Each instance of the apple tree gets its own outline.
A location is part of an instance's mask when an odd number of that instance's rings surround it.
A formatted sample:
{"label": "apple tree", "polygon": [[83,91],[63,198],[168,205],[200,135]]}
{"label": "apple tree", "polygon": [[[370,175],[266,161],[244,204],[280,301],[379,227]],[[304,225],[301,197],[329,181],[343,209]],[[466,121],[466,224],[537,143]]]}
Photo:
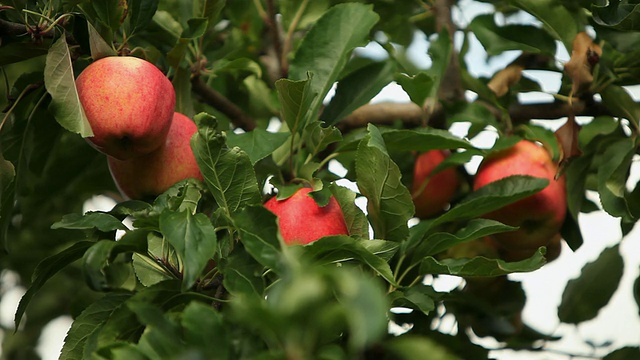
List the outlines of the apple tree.
{"label": "apple tree", "polygon": [[[0,208],[1,270],[17,274],[26,291],[15,313],[15,330],[3,324],[2,358],[31,359],[44,325],[64,313],[74,318],[61,351],[61,359],[368,359],[487,359],[490,350],[509,349],[542,353],[558,336],[537,331],[522,321],[521,312],[527,300],[521,285],[508,274],[535,271],[554,259],[560,246],[575,251],[584,244],[578,218],[600,208],[619,220],[622,235],[630,234],[640,214],[640,186],[627,180],[639,150],[640,107],[627,89],[640,83],[638,6],[632,1],[524,0],[372,0],[350,1],[326,0],[166,0],[44,1],[18,0],[0,2]],[[88,145],[93,133],[74,80],[91,64],[112,56],[139,57],[154,65],[171,81],[176,110],[198,125],[189,145],[202,177],[182,179],[156,195],[131,198],[119,192],[109,171],[108,157]],[[593,319],[610,300],[624,273],[619,244],[608,248],[567,284],[557,313],[561,323],[578,324]],[[312,206],[323,208],[337,201],[348,230],[301,245],[285,243],[277,216],[262,205],[273,196],[284,202],[302,187],[311,188]],[[549,155],[550,177],[540,177],[527,170],[536,166],[527,156],[514,160],[520,171],[476,188],[473,161],[507,153],[523,140],[542,146]],[[552,225],[525,218],[516,223],[489,215],[512,205],[510,213],[536,213],[537,207],[521,206],[559,180],[565,185],[549,199],[562,221]],[[507,234],[517,244],[522,229],[546,231],[555,226],[543,241],[516,254],[493,240]],[[175,164],[152,168],[141,160],[129,176],[141,182],[175,173]],[[639,358],[640,347],[594,349],[594,358]],[[433,151],[443,155],[420,181],[413,168],[419,155]],[[401,86],[407,102],[370,101],[389,84]],[[512,58],[488,77],[472,73],[471,63]],[[118,93],[103,109],[135,107],[133,93]],[[444,275],[461,278],[460,285],[449,291],[437,290],[432,284]],[[304,211],[294,224],[310,228],[332,227]],[[491,6],[492,12],[461,18],[462,7]],[[97,195],[113,201],[109,209],[84,209]],[[474,41],[486,51],[487,60],[467,56]],[[444,203],[415,203],[429,190],[429,200],[450,192]],[[490,147],[479,146],[475,139],[489,132],[497,138]],[[525,103],[523,95],[546,92],[548,101]],[[552,91],[544,87],[547,76],[561,78],[561,85]],[[429,47],[416,58],[410,46],[423,40]],[[454,330],[437,326],[445,316],[456,319]],[[640,305],[640,280],[636,280],[634,293]],[[436,176],[447,173],[453,177],[436,183]],[[154,84],[141,81],[136,92]]]}

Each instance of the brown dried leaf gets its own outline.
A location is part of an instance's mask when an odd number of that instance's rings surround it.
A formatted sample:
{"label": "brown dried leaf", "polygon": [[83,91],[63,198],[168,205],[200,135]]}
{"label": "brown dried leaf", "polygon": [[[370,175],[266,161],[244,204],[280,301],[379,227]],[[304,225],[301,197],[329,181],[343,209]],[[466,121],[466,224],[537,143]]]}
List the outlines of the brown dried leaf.
{"label": "brown dried leaf", "polygon": [[582,155],[582,151],[579,147],[578,141],[578,137],[581,126],[575,121],[575,115],[570,115],[564,125],[563,125],[554,133],[559,144],[560,152],[560,159],[559,168],[555,178],[557,178],[561,175],[571,159],[578,156]]}
{"label": "brown dried leaf", "polygon": [[487,86],[495,93],[498,98],[506,94],[513,85],[514,85],[521,79],[522,71],[524,67],[518,64],[511,64],[505,68],[495,74],[493,78],[490,81]]}
{"label": "brown dried leaf", "polygon": [[602,49],[599,45],[594,43],[592,39],[584,32],[579,32],[573,42],[571,58],[565,65],[564,69],[567,74],[572,80],[572,94],[575,94],[583,90],[593,82],[593,76],[592,74],[593,68],[602,54]]}

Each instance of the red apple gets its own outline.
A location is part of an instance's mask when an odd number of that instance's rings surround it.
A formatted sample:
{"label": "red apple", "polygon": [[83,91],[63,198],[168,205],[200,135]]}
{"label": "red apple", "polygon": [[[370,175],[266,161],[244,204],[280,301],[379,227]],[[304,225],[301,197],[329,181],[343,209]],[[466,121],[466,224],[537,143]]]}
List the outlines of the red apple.
{"label": "red apple", "polygon": [[146,197],[154,197],[165,191],[177,182],[188,178],[203,179],[190,145],[190,139],[197,130],[195,123],[185,115],[175,112],[170,129],[162,146],[149,154],[126,160],[120,160],[108,156],[109,169],[118,188],[125,197],[132,199],[142,199]]}
{"label": "red apple", "polygon": [[160,147],[164,142],[169,129],[175,106],[175,92],[171,83],[159,69],[149,62],[135,57],[120,57],[113,56],[100,59],[92,63],[77,77],[76,84],[79,98],[94,135],[87,138],[88,142],[99,151],[118,159],[123,160],[150,153]]}
{"label": "red apple", "polygon": [[526,175],[549,180],[549,185],[541,191],[528,197],[489,213],[483,216],[513,226],[518,226],[519,230],[493,235],[494,239],[506,250],[524,250],[533,249],[547,245],[559,231],[564,221],[567,207],[566,200],[565,178],[554,179],[558,168],[545,148],[533,142],[522,140],[512,147],[492,154],[485,158],[478,169],[474,183],[474,190],[503,178],[513,175]]}
{"label": "red apple", "polygon": [[313,189],[307,188],[301,188],[290,197],[283,200],[279,200],[275,197],[268,200],[264,206],[278,217],[280,230],[283,239],[286,244],[307,244],[315,241],[325,236],[336,235],[349,235],[342,210],[336,199],[332,196],[326,206],[320,207],[313,198],[308,195]]}
{"label": "red apple", "polygon": [[431,175],[433,171],[440,163],[446,159],[447,153],[441,150],[431,150],[418,156],[415,162],[414,167],[412,191],[412,197],[415,207],[416,216],[420,218],[427,218],[438,214],[447,206],[456,193],[459,186],[459,180],[455,169],[448,168],[433,175]]}

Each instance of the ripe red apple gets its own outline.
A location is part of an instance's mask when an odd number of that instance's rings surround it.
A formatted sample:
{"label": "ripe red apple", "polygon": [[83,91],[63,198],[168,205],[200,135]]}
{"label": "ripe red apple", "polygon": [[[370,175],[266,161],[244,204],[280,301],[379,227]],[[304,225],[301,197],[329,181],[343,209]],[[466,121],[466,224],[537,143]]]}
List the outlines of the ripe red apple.
{"label": "ripe red apple", "polygon": [[427,218],[438,214],[446,207],[454,196],[459,186],[459,178],[454,168],[448,168],[431,176],[432,172],[440,163],[446,159],[447,153],[441,150],[432,150],[421,154],[417,158],[415,162],[414,167],[412,190],[412,197],[415,207],[416,216],[420,218]]}
{"label": "ripe red apple", "polygon": [[349,235],[342,210],[336,199],[332,196],[326,206],[320,207],[313,198],[308,195],[313,189],[307,188],[301,188],[290,197],[283,200],[277,200],[276,196],[267,201],[264,206],[278,217],[280,230],[282,236],[285,243],[290,245],[295,244],[307,244],[315,241],[325,236],[336,235]]}
{"label": "ripe red apple", "polygon": [[528,197],[489,213],[483,216],[513,226],[521,227],[516,231],[497,234],[493,236],[500,246],[508,250],[519,250],[536,249],[540,246],[546,246],[559,231],[564,221],[567,207],[566,198],[565,178],[554,179],[558,168],[545,148],[533,142],[522,140],[512,147],[492,154],[485,158],[478,169],[474,183],[474,190],[503,178],[513,175],[526,175],[549,180],[549,185],[541,191]]}
{"label": "ripe red apple", "polygon": [[94,135],[87,138],[88,142],[99,151],[118,159],[123,160],[150,153],[161,146],[169,129],[175,106],[175,91],[170,81],[156,66],[140,58],[111,56],[100,59],[92,63],[77,77],[76,84],[79,98]]}
{"label": "ripe red apple", "polygon": [[157,196],[177,182],[188,178],[203,179],[190,145],[190,139],[197,130],[195,123],[185,115],[175,112],[170,129],[162,146],[151,153],[127,160],[120,160],[108,156],[109,169],[118,188],[125,197],[132,199],[140,199]]}

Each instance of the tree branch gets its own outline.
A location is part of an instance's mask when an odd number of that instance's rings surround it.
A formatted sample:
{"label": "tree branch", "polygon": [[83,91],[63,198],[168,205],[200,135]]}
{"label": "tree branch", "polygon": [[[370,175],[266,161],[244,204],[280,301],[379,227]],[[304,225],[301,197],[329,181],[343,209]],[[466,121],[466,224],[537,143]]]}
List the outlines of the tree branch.
{"label": "tree branch", "polygon": [[[419,126],[421,123],[422,109],[414,103],[397,103],[385,102],[365,105],[357,109],[351,114],[340,121],[337,126],[343,133],[364,126],[369,123],[380,125],[390,126],[399,123],[408,128]],[[579,100],[570,105],[562,102],[518,104],[511,105],[508,110],[510,118],[514,124],[523,124],[533,119],[546,120],[554,120],[573,114],[577,116],[590,116],[613,115],[602,103]],[[440,109],[432,114],[430,121],[432,127],[445,127],[446,115],[444,111]],[[476,102],[487,107],[494,115],[498,112],[488,104]]]}
{"label": "tree branch", "polygon": [[26,25],[18,23],[11,22],[6,20],[0,19],[0,36],[7,36],[5,35],[14,36],[19,36],[28,34],[28,29]]}
{"label": "tree branch", "polygon": [[255,121],[240,108],[228,99],[205,83],[198,74],[191,79],[192,91],[199,95],[204,102],[210,105],[228,117],[234,126],[242,129],[246,131],[252,131],[256,126]]}
{"label": "tree branch", "polygon": [[[459,54],[454,48],[451,54],[450,62],[442,79],[438,94],[439,99],[446,101],[456,101],[464,98],[464,92],[460,75]],[[453,0],[435,0],[433,7],[436,21],[436,28],[439,33],[443,28],[447,30],[451,44],[454,44],[454,35],[457,29],[452,19],[451,11],[453,4]]]}
{"label": "tree branch", "polygon": [[274,2],[274,0],[266,0],[267,8],[267,17],[265,20],[268,26],[270,36],[272,40],[275,53],[280,72],[280,77],[287,77],[287,72],[283,66],[282,59],[285,55],[283,52],[283,47],[277,20],[277,14]]}

